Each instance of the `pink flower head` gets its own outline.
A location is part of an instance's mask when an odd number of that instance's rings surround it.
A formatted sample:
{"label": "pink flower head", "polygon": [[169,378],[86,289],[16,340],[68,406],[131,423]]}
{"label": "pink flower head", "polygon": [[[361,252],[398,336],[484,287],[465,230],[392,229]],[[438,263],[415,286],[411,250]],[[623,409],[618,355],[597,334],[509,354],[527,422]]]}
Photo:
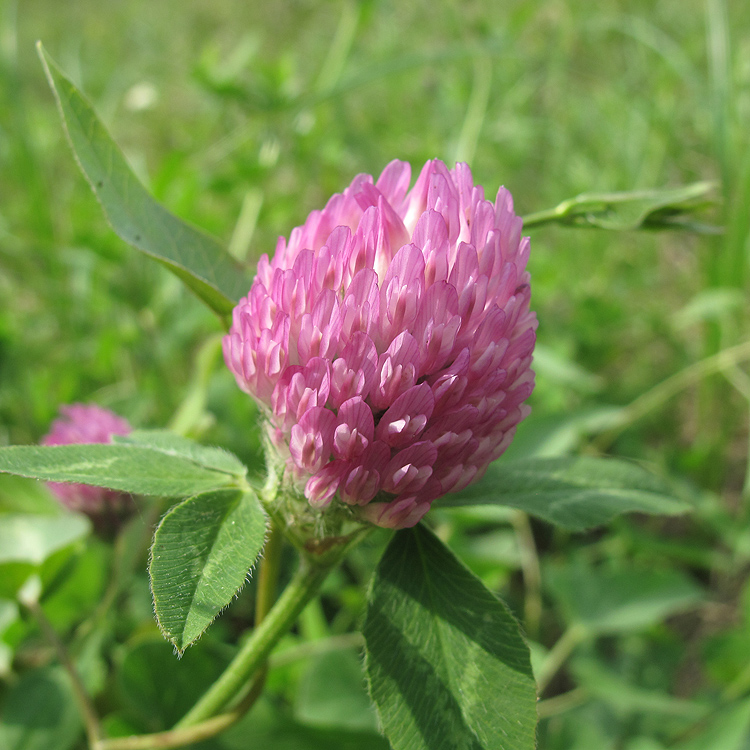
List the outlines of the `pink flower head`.
{"label": "pink flower head", "polygon": [[[41,439],[41,444],[50,446],[57,445],[103,443],[110,443],[113,435],[128,435],[132,430],[127,421],[108,410],[95,405],[73,404],[60,407],[61,417],[53,422],[49,433]],[[111,511],[119,511],[129,504],[129,496],[109,489],[81,484],[48,482],[48,486],[63,505],[72,510],[80,511],[93,516],[105,514]]]}
{"label": "pink flower head", "polygon": [[410,164],[393,160],[375,182],[370,175],[359,175],[343,193],[334,195],[322,211],[315,211],[286,240],[280,237],[273,260],[263,255],[251,291],[234,309],[232,327],[223,342],[225,360],[240,386],[263,406],[270,421],[269,435],[313,507],[324,508],[335,499],[357,508],[363,518],[387,528],[414,526],[438,496],[461,489],[482,476],[488,465],[507,448],[520,421],[530,412],[526,402],[535,384],[531,366],[537,320],[529,309],[528,238],[521,237],[522,221],[514,212],[511,194],[501,186],[494,203],[487,200],[465,163],[450,170],[437,159],[424,166],[412,190]]}

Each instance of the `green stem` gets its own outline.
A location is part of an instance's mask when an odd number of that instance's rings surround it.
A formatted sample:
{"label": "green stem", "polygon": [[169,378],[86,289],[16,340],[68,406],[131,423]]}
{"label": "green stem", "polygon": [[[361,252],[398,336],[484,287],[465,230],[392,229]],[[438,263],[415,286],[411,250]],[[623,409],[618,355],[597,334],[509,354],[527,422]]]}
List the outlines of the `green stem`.
{"label": "green stem", "polygon": [[739,699],[745,695],[750,688],[750,664],[748,664],[736,678],[733,682],[728,685],[723,694],[724,700],[728,702]]}
{"label": "green stem", "polygon": [[679,372],[669,377],[621,409],[616,424],[607,430],[594,441],[601,451],[612,443],[616,437],[630,425],[647,414],[660,407],[673,396],[709,376],[730,370],[742,362],[750,359],[750,342],[745,342],[736,346],[722,350],[716,354],[690,365]]}
{"label": "green stem", "polygon": [[370,529],[359,530],[347,536],[334,538],[330,544],[318,545],[303,553],[298,571],[279,599],[273,604],[278,577],[280,557],[283,536],[277,523],[273,523],[259,572],[255,630],[221,676],[186,715],[172,729],[163,732],[100,740],[91,746],[96,750],[162,750],[184,746],[204,740],[222,732],[239,721],[256,701],[262,691],[266,674],[268,656],[281,637],[289,630],[300,613],[319,590],[328,573]]}
{"label": "green stem", "polygon": [[175,729],[156,733],[113,738],[101,740],[94,746],[94,750],[162,750],[169,748],[180,747],[208,739],[225,730],[238,720],[236,712],[222,714],[199,724],[183,729]]}
{"label": "green stem", "polygon": [[174,414],[169,424],[169,429],[178,434],[185,436],[198,424],[204,412],[207,398],[208,386],[218,358],[221,353],[221,345],[222,335],[218,334],[207,339],[203,344],[196,355],[192,377],[188,392]]}
{"label": "green stem", "polygon": [[221,676],[174,728],[181,729],[193,726],[214,716],[232,702],[244,689],[248,681],[263,664],[278,641],[291,627],[306,604],[316,595],[332,566],[317,566],[303,558],[298,571],[265,619],[256,627],[251,636]]}
{"label": "green stem", "polygon": [[[192,744],[212,737],[223,732],[241,719],[257,699],[262,691],[264,679],[255,678],[247,695],[234,710],[218,715],[189,727],[148,734],[99,740],[92,750],[165,750]],[[258,677],[265,677],[264,673]]]}
{"label": "green stem", "polygon": [[361,633],[356,632],[332,636],[314,641],[309,641],[290,647],[271,657],[270,664],[272,668],[283,666],[299,661],[337,651],[351,649],[361,649],[364,645],[364,639]]}
{"label": "green stem", "polygon": [[318,94],[324,93],[334,88],[338,83],[345,68],[347,58],[350,54],[362,13],[359,3],[350,1],[343,4],[337,27],[324,62],[315,82],[313,89]]}
{"label": "green stem", "polygon": [[258,584],[256,597],[255,618],[256,627],[265,618],[271,609],[275,599],[279,573],[279,568],[283,537],[281,530],[276,523],[272,522],[269,536],[264,548],[259,571]]}
{"label": "green stem", "polygon": [[566,217],[569,213],[570,207],[567,202],[551,209],[547,209],[522,216],[524,230],[542,225],[560,221]]}
{"label": "green stem", "polygon": [[521,565],[525,589],[524,610],[524,617],[527,635],[535,640],[538,636],[542,612],[541,581],[541,574],[538,555],[531,525],[527,514],[521,511],[517,511],[513,514],[512,522],[517,538],[521,560]]}
{"label": "green stem", "polygon": [[[102,740],[95,746],[95,750],[166,750],[191,744],[208,739],[224,731],[239,721],[253,705],[262,692],[268,665],[264,662],[257,671],[247,693],[234,709],[205,719],[188,720],[191,715],[197,715],[199,706],[208,699],[208,693],[174,729],[161,732]],[[278,526],[273,523],[259,571],[255,621],[256,633],[259,626],[273,610],[273,604],[278,577],[281,548],[283,544],[283,536]],[[232,666],[237,665],[237,658]]]}
{"label": "green stem", "polygon": [[[746,400],[750,407],[750,378],[738,367],[734,367],[723,373],[726,378]],[[745,478],[743,483],[742,498],[747,501],[750,501],[750,429],[748,432],[748,442],[745,472]]]}
{"label": "green stem", "polygon": [[549,652],[537,675],[537,687],[538,695],[542,694],[552,679],[562,667],[578,644],[585,640],[587,633],[586,629],[580,625],[572,625],[561,636]]}
{"label": "green stem", "polygon": [[[255,616],[255,628],[257,628],[270,612],[276,599],[276,591],[279,575],[281,552],[283,544],[283,535],[278,525],[272,522],[269,536],[265,545],[263,557],[260,565],[256,597]],[[234,719],[232,723],[239,720],[251,708],[262,693],[268,672],[268,663],[266,660],[255,674],[246,694],[232,712]]]}
{"label": "green stem", "polygon": [[589,697],[585,689],[579,687],[555,697],[539,701],[537,708],[538,715],[540,719],[544,719],[559,715],[582,705],[587,701]]}
{"label": "green stem", "polygon": [[492,62],[490,56],[487,54],[478,56],[474,61],[474,72],[471,92],[466,113],[459,137],[454,161],[473,162],[479,137],[486,118],[487,110],[491,92],[492,72]]}
{"label": "green stem", "polygon": [[156,733],[100,740],[92,750],[164,750],[192,744],[212,737],[224,731],[238,722],[255,702],[262,692],[265,676],[265,669],[262,669],[253,681],[248,693],[232,711],[220,714],[197,724],[181,729],[174,729]]}

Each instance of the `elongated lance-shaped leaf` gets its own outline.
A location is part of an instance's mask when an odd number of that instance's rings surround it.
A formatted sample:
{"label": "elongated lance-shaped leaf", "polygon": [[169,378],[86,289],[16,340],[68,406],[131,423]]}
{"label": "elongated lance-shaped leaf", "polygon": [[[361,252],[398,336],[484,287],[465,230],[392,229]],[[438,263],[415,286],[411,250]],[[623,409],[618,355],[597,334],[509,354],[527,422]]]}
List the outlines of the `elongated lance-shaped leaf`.
{"label": "elongated lance-shaped leaf", "polygon": [[692,217],[699,211],[712,203],[708,196],[717,188],[716,182],[698,182],[674,188],[602,193],[586,193],[564,201],[553,208],[528,215],[523,217],[524,229],[550,223],[558,223],[580,227],[587,227],[621,231],[644,229],[680,229],[712,234],[720,233],[722,228],[697,222]]}
{"label": "elongated lance-shaped leaf", "polygon": [[366,649],[365,665],[371,693],[384,731],[395,750],[531,750],[535,749],[536,691],[530,664],[529,651],[508,608],[471,573],[438,538],[422,526],[396,533],[378,566],[370,589],[364,630]]}
{"label": "elongated lance-shaped leaf", "polygon": [[630,512],[672,515],[687,512],[691,506],[683,500],[676,497],[670,483],[627,461],[609,458],[580,457],[538,458],[513,461],[497,461],[491,464],[482,480],[457,493],[447,495],[436,501],[434,508],[493,504],[514,507],[556,525],[572,530],[582,530],[605,524],[617,515]]}
{"label": "elongated lance-shaped leaf", "polygon": [[218,490],[201,494],[184,501],[171,510],[162,520],[155,534],[150,566],[151,583],[157,620],[164,634],[180,652],[195,641],[241,589],[264,544],[267,524],[266,515],[254,493],[237,490]]}
{"label": "elongated lance-shaped leaf", "polygon": [[207,467],[192,458],[166,452],[155,447],[126,444],[73,444],[52,446],[13,446],[0,448],[0,472],[49,481],[87,484],[139,494],[172,497],[183,497],[212,489],[237,485],[237,475]]}
{"label": "elongated lance-shaped leaf", "polygon": [[221,316],[226,316],[249,287],[251,281],[246,273],[214,238],[176,217],[153,199],[134,174],[123,155],[98,118],[94,110],[79,91],[38,43],[37,48],[50,85],[55,95],[67,136],[80,167],[97,197],[114,231],[126,242],[169,268],[206,304]]}

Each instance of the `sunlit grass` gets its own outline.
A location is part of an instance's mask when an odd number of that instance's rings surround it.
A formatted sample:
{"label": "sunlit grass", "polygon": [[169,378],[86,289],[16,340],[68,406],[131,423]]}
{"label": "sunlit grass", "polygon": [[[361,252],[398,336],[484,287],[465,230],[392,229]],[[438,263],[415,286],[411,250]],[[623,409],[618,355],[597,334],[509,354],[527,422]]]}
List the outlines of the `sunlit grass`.
{"label": "sunlit grass", "polygon": [[[688,372],[700,376],[652,403],[607,445],[616,453],[643,459],[714,496],[700,507],[702,528],[647,526],[635,543],[627,521],[599,543],[607,554],[642,556],[711,580],[711,567],[684,561],[681,550],[653,550],[662,531],[709,554],[715,544],[739,567],[750,557],[746,513],[740,513],[746,480],[749,385],[746,357],[718,370],[698,364],[747,342],[750,208],[750,5],[719,0],[676,2],[428,2],[235,3],[220,1],[58,4],[4,2],[0,14],[0,443],[35,443],[62,402],[93,400],[116,409],[141,426],[165,425],[188,393],[200,344],[220,326],[178,282],[125,247],[111,232],[70,154],[32,44],[38,38],[82,86],[147,185],[169,209],[210,231],[252,262],[358,172],[377,173],[394,157],[420,164],[429,157],[470,159],[476,183],[512,190],[519,213],[532,214],[582,192],[674,186],[701,180],[717,180],[719,205],[706,219],[726,227],[721,237],[679,232],[610,232],[552,227],[533,229],[530,265],[542,347],[529,430],[579,419],[593,410],[631,405]],[[259,460],[257,436],[242,429],[255,410],[220,366],[210,380],[204,438],[225,444],[247,460]],[[627,641],[614,656],[590,652],[641,683],[670,692],[679,681],[682,640],[656,631],[651,640]],[[547,748],[570,748],[603,741],[598,728],[575,730],[561,719],[551,719],[543,737]],[[539,531],[541,557],[600,553],[596,544]],[[607,427],[585,421],[558,444],[558,450],[599,450]],[[693,690],[699,694],[740,679],[716,659]],[[661,737],[653,716],[632,731]],[[659,678],[646,669],[661,640]],[[729,570],[714,571],[729,589]],[[720,594],[735,601],[737,586]]]}

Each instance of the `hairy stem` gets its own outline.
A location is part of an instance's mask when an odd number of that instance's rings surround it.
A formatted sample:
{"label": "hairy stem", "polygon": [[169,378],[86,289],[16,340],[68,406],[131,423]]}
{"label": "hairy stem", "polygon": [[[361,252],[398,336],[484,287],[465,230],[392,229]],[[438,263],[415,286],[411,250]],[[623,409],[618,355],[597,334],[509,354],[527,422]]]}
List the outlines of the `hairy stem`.
{"label": "hairy stem", "polygon": [[280,558],[283,541],[283,535],[278,525],[272,522],[269,536],[264,548],[260,565],[256,598],[255,617],[256,626],[263,621],[271,609],[276,597],[276,589],[278,582]]}

